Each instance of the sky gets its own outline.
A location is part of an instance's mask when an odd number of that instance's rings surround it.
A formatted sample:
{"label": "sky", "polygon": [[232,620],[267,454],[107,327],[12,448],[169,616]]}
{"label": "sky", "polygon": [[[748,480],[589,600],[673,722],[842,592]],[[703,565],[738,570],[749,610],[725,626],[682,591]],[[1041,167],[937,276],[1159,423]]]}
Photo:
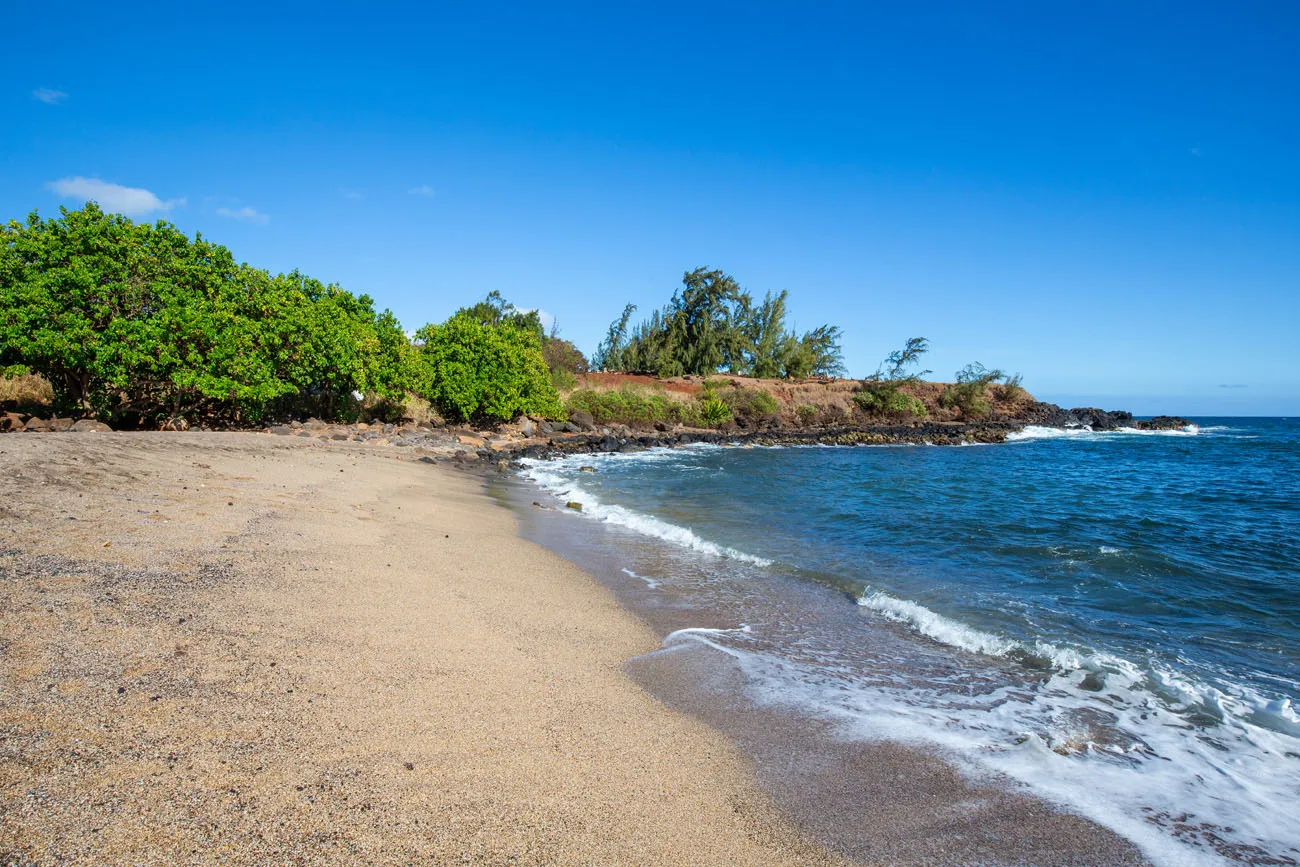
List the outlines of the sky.
{"label": "sky", "polygon": [[911,335],[930,338],[926,367],[943,380],[971,360],[1019,373],[1035,396],[1065,404],[1191,415],[1300,415],[1300,3],[937,2],[919,3],[723,3],[221,4],[17,4],[0,32],[0,220],[79,207],[87,198],[140,220],[165,220],[228,246],[237,258],[272,271],[299,270],[373,298],[413,330],[497,290],[521,308],[539,308],[588,354],[629,301],[645,313],[667,302],[687,269],[722,268],[753,294],[789,289],[791,321],[803,331],[827,322],[840,326],[849,373],[863,377]]}

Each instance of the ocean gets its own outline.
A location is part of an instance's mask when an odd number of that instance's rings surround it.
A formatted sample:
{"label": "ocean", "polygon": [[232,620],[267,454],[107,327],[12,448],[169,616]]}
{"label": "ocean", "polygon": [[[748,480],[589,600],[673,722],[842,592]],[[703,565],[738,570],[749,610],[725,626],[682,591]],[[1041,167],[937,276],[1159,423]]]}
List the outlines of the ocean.
{"label": "ocean", "polygon": [[935,752],[970,774],[1024,790],[1119,833],[1157,864],[1300,863],[1300,428],[1300,419],[1202,419],[1184,431],[1096,433],[1029,428],[1004,444],[963,447],[787,447],[701,446],[523,462],[526,486],[514,494],[528,534],[603,576],[625,604],[665,626],[665,648],[689,647],[719,655],[740,672],[747,701],[833,724],[840,738],[899,742]]}

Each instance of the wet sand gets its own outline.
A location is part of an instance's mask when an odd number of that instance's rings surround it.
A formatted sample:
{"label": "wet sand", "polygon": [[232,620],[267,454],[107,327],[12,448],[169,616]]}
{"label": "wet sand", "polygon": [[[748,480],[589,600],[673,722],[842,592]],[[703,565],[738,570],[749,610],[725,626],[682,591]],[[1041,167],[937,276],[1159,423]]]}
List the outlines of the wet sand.
{"label": "wet sand", "polygon": [[514,518],[484,495],[474,474],[402,459],[401,449],[247,434],[15,434],[0,441],[0,775],[0,864],[433,863],[500,864],[843,864],[782,815],[757,783],[754,764],[726,735],[652,697],[624,671],[624,662],[659,647],[655,631],[619,607],[612,594],[570,563],[518,537]]}
{"label": "wet sand", "polygon": [[[1132,843],[1103,826],[1046,802],[1013,781],[953,763],[929,750],[895,742],[866,740],[832,721],[752,698],[745,675],[733,657],[704,643],[678,640],[627,662],[628,674],[665,702],[726,733],[753,761],[759,782],[796,826],[833,850],[864,864],[899,864],[1136,865],[1148,862]],[[646,581],[659,577],[652,565],[642,578],[624,571],[629,556],[620,529],[531,506],[538,489],[523,481],[491,480],[489,489],[520,516],[520,533],[582,566],[661,636],[696,627],[735,629],[744,613],[708,602],[712,597],[674,589],[671,581],[651,587]],[[817,609],[806,598],[791,596],[792,608],[816,616]],[[808,586],[798,592],[829,598],[839,595],[826,587]],[[654,557],[641,548],[636,568],[644,573]],[[662,568],[674,568],[670,557]]]}

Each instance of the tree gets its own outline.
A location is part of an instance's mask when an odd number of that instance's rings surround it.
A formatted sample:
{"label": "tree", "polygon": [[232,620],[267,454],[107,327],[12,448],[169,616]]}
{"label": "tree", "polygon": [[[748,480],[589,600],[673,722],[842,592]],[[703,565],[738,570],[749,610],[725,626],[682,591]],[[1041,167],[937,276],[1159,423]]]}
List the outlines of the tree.
{"label": "tree", "polygon": [[0,234],[0,365],[21,364],[49,379],[59,404],[121,423],[151,424],[170,418],[201,418],[248,424],[280,409],[310,409],[330,416],[355,410],[351,392],[369,392],[387,396],[403,393],[409,378],[409,345],[391,313],[375,314],[372,300],[294,272],[275,276],[235,261],[229,250],[197,236],[192,240],[168,223],[138,224],[89,204],[77,211],[61,209],[59,218],[46,220],[33,212],[24,223],[10,222]]}
{"label": "tree", "polygon": [[630,318],[636,307],[629,304],[614,322],[592,361],[596,368],[668,376],[689,374],[706,376],[725,369],[732,374],[762,377],[805,377],[811,375],[836,375],[843,372],[839,329],[825,324],[802,335],[786,328],[787,292],[767,293],[759,304],[730,276],[721,271],[699,268],[684,274],[682,284],[665,307],[656,311],[629,333]]}
{"label": "tree", "polygon": [[470,313],[461,311],[440,325],[427,325],[417,332],[419,367],[417,392],[436,405],[447,415],[469,421],[497,421],[510,420],[521,414],[560,418],[563,412],[550,380],[536,333],[509,320],[496,325],[487,324]]}

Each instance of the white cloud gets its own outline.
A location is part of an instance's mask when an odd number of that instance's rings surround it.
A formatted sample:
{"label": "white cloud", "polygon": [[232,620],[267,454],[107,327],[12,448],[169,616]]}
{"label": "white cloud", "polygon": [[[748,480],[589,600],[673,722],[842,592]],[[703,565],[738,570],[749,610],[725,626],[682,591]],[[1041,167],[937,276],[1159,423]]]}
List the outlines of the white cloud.
{"label": "white cloud", "polygon": [[92,178],[74,176],[52,182],[46,185],[61,197],[95,202],[106,211],[132,216],[144,215],[157,211],[169,211],[175,207],[184,205],[187,201],[183,197],[164,201],[148,189],[128,187]]}
{"label": "white cloud", "polygon": [[361,200],[365,198],[365,193],[358,189],[343,187],[345,188],[340,188],[340,193],[345,199],[352,200]]}
{"label": "white cloud", "polygon": [[223,207],[219,207],[215,210],[218,215],[238,220],[264,225],[269,222],[269,216],[254,209],[248,206],[245,206],[235,209]]}
{"label": "white cloud", "polygon": [[408,190],[408,194],[427,197],[432,197],[436,194],[434,190],[429,184],[423,184],[418,186],[413,187]]}
{"label": "white cloud", "polygon": [[543,328],[549,332],[555,322],[555,317],[551,314],[540,308],[517,308],[520,312],[525,314],[536,311]]}
{"label": "white cloud", "polygon": [[47,104],[56,105],[61,103],[67,99],[68,94],[60,90],[42,87],[31,92],[34,98]]}

